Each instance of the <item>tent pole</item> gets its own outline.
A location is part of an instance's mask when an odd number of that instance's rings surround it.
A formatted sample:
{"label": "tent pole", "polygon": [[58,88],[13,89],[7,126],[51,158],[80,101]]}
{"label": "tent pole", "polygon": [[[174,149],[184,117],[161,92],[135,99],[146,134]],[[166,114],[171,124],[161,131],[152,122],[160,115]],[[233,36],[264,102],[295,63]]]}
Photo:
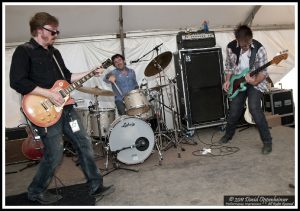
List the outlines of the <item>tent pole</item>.
{"label": "tent pole", "polygon": [[122,9],[122,5],[120,5],[119,8],[119,25],[120,41],[122,54],[125,58],[125,54],[124,41],[124,37],[123,26],[123,22]]}
{"label": "tent pole", "polygon": [[256,14],[261,7],[262,6],[254,6],[253,10],[251,12],[247,18],[244,22],[244,26],[245,25],[251,26],[252,24],[252,22]]}

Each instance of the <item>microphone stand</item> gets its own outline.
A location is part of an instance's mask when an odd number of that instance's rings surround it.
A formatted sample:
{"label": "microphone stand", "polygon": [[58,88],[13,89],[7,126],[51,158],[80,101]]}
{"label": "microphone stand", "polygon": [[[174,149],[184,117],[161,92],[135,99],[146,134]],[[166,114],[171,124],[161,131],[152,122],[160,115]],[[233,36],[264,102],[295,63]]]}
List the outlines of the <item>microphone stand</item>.
{"label": "microphone stand", "polygon": [[158,56],[158,48],[164,43],[162,43],[156,46],[151,50],[138,59],[137,60],[130,62],[133,63],[137,63],[138,62],[143,58],[149,54],[153,51],[156,50]]}

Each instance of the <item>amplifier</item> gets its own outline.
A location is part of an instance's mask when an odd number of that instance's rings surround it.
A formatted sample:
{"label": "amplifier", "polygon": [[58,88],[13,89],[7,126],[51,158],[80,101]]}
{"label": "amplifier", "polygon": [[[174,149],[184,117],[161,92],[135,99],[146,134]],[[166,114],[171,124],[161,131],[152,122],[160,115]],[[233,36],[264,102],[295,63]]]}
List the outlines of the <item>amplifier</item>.
{"label": "amplifier", "polygon": [[279,89],[277,90],[272,90],[269,92],[264,93],[264,97],[263,98],[265,111],[272,112],[273,116],[275,114],[281,114],[279,115],[288,114],[294,114],[294,106],[293,99],[292,90]]}
{"label": "amplifier", "polygon": [[215,47],[216,43],[215,34],[213,31],[205,32],[201,31],[191,32],[186,32],[182,31],[178,33],[176,37],[177,41],[178,49],[187,49],[202,48],[206,48]]}

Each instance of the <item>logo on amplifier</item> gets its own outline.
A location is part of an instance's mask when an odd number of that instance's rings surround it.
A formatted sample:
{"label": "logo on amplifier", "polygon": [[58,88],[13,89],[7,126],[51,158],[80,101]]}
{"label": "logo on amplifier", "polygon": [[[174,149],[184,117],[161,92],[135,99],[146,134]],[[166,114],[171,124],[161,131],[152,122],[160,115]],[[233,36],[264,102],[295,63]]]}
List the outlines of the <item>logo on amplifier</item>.
{"label": "logo on amplifier", "polygon": [[187,62],[191,62],[191,59],[189,55],[185,55],[185,61]]}

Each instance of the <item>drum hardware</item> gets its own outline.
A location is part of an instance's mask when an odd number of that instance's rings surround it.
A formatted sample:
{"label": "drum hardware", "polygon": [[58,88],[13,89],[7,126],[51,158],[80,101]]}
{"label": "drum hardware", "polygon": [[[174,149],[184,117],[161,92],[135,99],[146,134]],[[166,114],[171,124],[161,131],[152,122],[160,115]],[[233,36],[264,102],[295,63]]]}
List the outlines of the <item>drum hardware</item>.
{"label": "drum hardware", "polygon": [[[104,171],[105,171],[107,172],[102,175],[103,177],[107,175],[116,170],[117,170],[121,169],[130,171],[134,172],[138,172],[139,170],[127,168],[122,167],[120,163],[119,161],[118,163],[116,156],[117,158],[117,153],[115,152],[109,152],[109,150],[107,150],[106,162]],[[108,170],[108,158],[110,153],[111,155],[113,168],[110,170]]]}
{"label": "drum hardware", "polygon": [[159,91],[163,88],[170,85],[171,84],[167,84],[163,85],[159,85],[148,89],[151,91],[156,90],[154,91]]}

